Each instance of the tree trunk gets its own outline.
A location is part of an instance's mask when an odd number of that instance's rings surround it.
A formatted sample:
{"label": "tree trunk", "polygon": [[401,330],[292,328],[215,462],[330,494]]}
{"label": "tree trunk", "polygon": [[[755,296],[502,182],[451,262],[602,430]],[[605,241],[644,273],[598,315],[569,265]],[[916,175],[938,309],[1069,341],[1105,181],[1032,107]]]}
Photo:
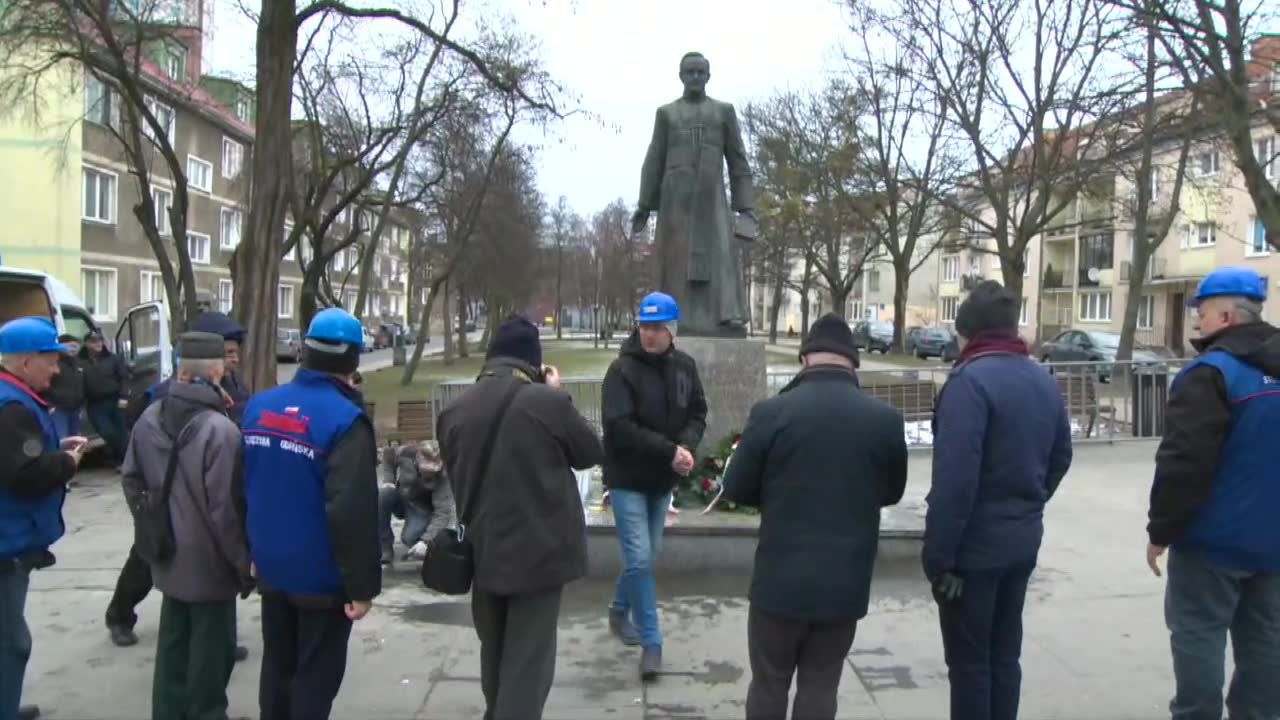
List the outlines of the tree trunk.
{"label": "tree trunk", "polygon": [[446,280],[443,287],[441,296],[443,319],[443,358],[445,366],[450,366],[454,363],[455,351],[453,332],[453,313],[451,307],[451,292],[450,283]]}
{"label": "tree trunk", "polygon": [[774,279],[772,291],[772,304],[770,309],[769,326],[769,344],[777,344],[778,338],[778,325],[781,301],[783,296],[784,288],[784,276],[782,270],[779,268]]}
{"label": "tree trunk", "polygon": [[460,288],[458,294],[458,338],[457,345],[459,358],[464,359],[469,358],[469,350],[468,335],[466,327],[471,315],[469,305],[466,294],[465,288]]}
{"label": "tree trunk", "polygon": [[846,319],[848,297],[852,292],[852,288],[842,284],[829,293],[832,303],[832,312],[842,319]]}
{"label": "tree trunk", "polygon": [[418,332],[412,357],[406,365],[401,381],[401,386],[407,386],[411,384],[424,352],[429,334],[429,322],[431,311],[437,296],[438,286],[433,284],[429,289],[427,298],[421,309]]}
{"label": "tree trunk", "polygon": [[895,259],[893,263],[895,278],[894,299],[893,346],[896,351],[905,353],[905,325],[907,318],[907,302],[909,295],[910,267],[911,257],[905,254]]}
{"label": "tree trunk", "polygon": [[255,391],[273,387],[277,380],[275,348],[282,234],[291,174],[280,170],[293,167],[290,115],[293,97],[293,76],[297,45],[296,3],[292,0],[262,0],[256,41],[256,120],[248,224],[241,247],[233,254],[234,309],[246,331],[246,350],[242,362],[243,380]]}
{"label": "tree trunk", "polygon": [[564,312],[563,303],[563,242],[557,242],[557,265],[556,284],[555,307],[555,329],[557,340],[562,339],[562,328]]}
{"label": "tree trunk", "polygon": [[[380,242],[380,237],[376,235],[370,238],[367,251],[363,255],[362,265],[358,277],[357,301],[354,308],[350,309],[353,314],[361,318],[365,316],[367,300],[373,276],[377,262],[377,249]],[[379,317],[372,320],[381,321]]]}
{"label": "tree trunk", "polygon": [[1014,259],[1001,257],[1001,271],[1005,288],[1010,292],[1021,302],[1022,293],[1026,269],[1024,265],[1024,257],[1027,243],[1015,243],[1010,252]]}

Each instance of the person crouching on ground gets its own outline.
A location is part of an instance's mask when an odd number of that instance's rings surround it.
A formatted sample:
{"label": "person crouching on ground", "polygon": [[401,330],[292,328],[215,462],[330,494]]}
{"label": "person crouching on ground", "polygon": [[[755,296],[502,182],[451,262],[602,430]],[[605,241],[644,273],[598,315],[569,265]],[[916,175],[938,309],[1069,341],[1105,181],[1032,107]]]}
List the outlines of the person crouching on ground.
{"label": "person crouching on ground", "polygon": [[673,347],[680,311],[673,297],[655,292],[642,299],[636,319],[638,326],[607,371],[602,388],[603,432],[606,457],[603,476],[614,514],[623,566],[609,614],[610,629],[627,645],[642,645],[639,673],[644,680],[653,680],[661,670],[662,638],[658,614],[654,567],[659,553],[672,492],[680,478],[694,470],[694,454],[706,428],[707,405],[694,359]]}
{"label": "person crouching on ground", "polygon": [[1018,335],[1019,299],[995,281],[981,283],[958,308],[955,326],[960,339],[960,358],[935,402],[932,487],[928,495],[923,564],[938,604],[945,656],[949,671],[952,720],[1012,720],[1017,717],[1021,682],[1022,613],[1027,586],[1037,559],[1044,530],[1043,510],[1071,465],[1072,451],[1069,420],[1060,390],[1046,369],[1028,357],[1027,345]]}
{"label": "person crouching on ground", "polygon": [[494,334],[478,381],[443,409],[437,425],[446,472],[457,498],[460,521],[474,548],[473,619],[481,647],[481,686],[486,705],[485,720],[540,719],[555,673],[558,619],[563,586],[586,575],[586,534],[584,512],[572,471],[598,466],[604,455],[596,431],[574,406],[570,395],[561,388],[558,370],[543,366],[538,328],[518,315],[505,321]]}
{"label": "person crouching on ground", "polygon": [[[241,432],[226,414],[226,405],[219,386],[224,370],[223,338],[210,333],[190,332],[179,337],[177,380],[166,397],[148,407],[133,428],[123,469],[123,487],[131,508],[140,506],[145,495],[169,507],[174,545],[170,558],[147,557],[156,587],[163,594],[152,693],[152,718],[225,718],[228,705],[226,690],[235,661],[234,633],[237,595],[247,596],[252,587],[241,491]],[[140,515],[134,522],[148,522]]]}
{"label": "person crouching on ground", "polygon": [[779,395],[755,405],[724,477],[724,499],[761,509],[761,523],[750,594],[748,644],[752,675],[746,706],[747,720],[780,720],[786,717],[788,695],[794,674],[797,686],[792,715],[796,720],[830,720],[836,716],[838,684],[860,619],[866,615],[879,536],[880,508],[898,503],[905,490],[907,466],[904,419],[894,408],[861,392],[856,374],[857,354],[849,324],[830,313],[815,322],[800,351],[803,369]]}
{"label": "person crouching on ground", "polygon": [[408,548],[405,559],[421,560],[425,557],[432,539],[442,530],[456,526],[456,515],[451,487],[444,474],[439,452],[434,442],[425,441],[419,444],[404,444],[397,448],[388,448],[384,456],[385,483],[379,490],[379,528],[382,546],[382,565],[390,565],[394,560],[394,537],[390,522],[393,516],[404,520],[400,541]]}
{"label": "person crouching on ground", "polygon": [[1276,443],[1280,417],[1280,330],[1260,319],[1267,294],[1267,280],[1251,269],[1229,267],[1216,270],[1203,279],[1192,302],[1197,312],[1200,337],[1192,343],[1202,354],[1182,371],[1172,383],[1150,499],[1147,559],[1152,571],[1159,577],[1158,558],[1170,547],[1164,614],[1170,633],[1176,692],[1170,708],[1174,719],[1197,720],[1222,717],[1226,640],[1230,634],[1235,668],[1225,706],[1231,719],[1280,718],[1280,523],[1276,522],[1280,499],[1280,443]]}

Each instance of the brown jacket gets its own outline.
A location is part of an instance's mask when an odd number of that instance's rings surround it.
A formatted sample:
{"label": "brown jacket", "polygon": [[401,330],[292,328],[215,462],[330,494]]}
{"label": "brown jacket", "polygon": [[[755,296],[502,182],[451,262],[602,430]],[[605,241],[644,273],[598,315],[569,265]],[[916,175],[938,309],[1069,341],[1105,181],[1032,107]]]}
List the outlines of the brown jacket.
{"label": "brown jacket", "polygon": [[[502,595],[534,592],[560,586],[586,575],[586,538],[583,509],[572,470],[592,468],[604,461],[600,438],[586,419],[575,409],[567,392],[531,381],[537,375],[533,368],[514,359],[498,358],[489,362],[477,383],[448,405],[441,413],[438,424],[441,451],[457,502],[459,520],[471,511],[472,522],[466,531],[476,551],[476,586],[484,591]],[[478,481],[480,455],[504,394],[516,384],[521,384],[494,441],[488,470],[477,507],[470,509]]]}

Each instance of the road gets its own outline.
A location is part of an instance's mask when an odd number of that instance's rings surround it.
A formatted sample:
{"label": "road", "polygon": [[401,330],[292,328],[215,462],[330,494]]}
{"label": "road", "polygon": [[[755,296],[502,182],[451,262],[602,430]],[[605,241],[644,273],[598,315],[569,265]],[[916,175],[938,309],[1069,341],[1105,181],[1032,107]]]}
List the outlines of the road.
{"label": "road", "polygon": [[[361,360],[360,369],[363,374],[392,366],[392,357],[393,351],[389,349],[383,349],[363,354]],[[297,366],[290,362],[279,361],[276,381],[281,384],[289,382],[296,372]],[[424,350],[424,355],[437,355],[443,352],[443,337],[433,337]],[[477,332],[469,335],[469,340],[476,341],[481,337],[481,333]],[[410,345],[406,349],[411,357],[414,348]]]}

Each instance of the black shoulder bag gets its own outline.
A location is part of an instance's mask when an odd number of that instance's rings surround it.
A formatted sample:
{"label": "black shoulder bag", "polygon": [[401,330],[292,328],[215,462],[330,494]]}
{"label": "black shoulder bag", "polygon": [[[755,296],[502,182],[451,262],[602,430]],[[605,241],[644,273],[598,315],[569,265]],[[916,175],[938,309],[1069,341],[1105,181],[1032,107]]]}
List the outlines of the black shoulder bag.
{"label": "black shoulder bag", "polygon": [[421,578],[426,588],[448,595],[463,595],[470,591],[474,576],[474,551],[466,530],[481,499],[481,492],[485,482],[495,441],[510,405],[525,383],[517,382],[503,398],[482,449],[474,487],[466,507],[460,510],[458,528],[444,528],[430,542],[430,548],[421,568]]}
{"label": "black shoulder bag", "polygon": [[176,547],[169,505],[169,501],[181,451],[189,439],[188,429],[204,412],[200,412],[187,421],[173,440],[162,485],[158,493],[151,491],[144,479],[142,488],[130,506],[134,521],[135,546],[140,556],[150,564],[163,563],[172,558],[176,551]]}

